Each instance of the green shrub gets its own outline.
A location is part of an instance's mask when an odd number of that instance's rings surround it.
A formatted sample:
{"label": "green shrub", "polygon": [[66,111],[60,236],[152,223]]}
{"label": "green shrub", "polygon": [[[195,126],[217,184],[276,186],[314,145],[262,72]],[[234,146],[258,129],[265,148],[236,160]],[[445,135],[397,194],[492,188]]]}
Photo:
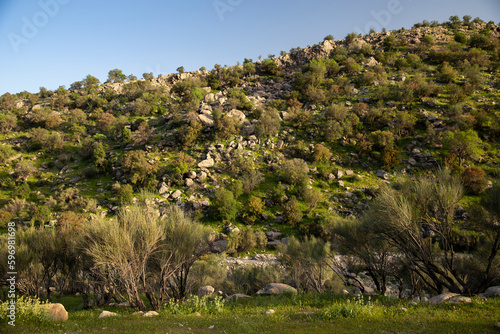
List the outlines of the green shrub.
{"label": "green shrub", "polygon": [[[41,301],[37,298],[20,296],[16,298],[15,310],[16,324],[22,323],[39,324],[47,324],[51,323],[51,319],[49,318],[48,313],[41,307],[47,303]],[[10,314],[8,310],[9,304],[8,300],[0,304],[0,323],[7,329],[7,323],[11,320],[6,316]]]}
{"label": "green shrub", "polygon": [[305,182],[308,178],[309,167],[305,161],[301,159],[293,159],[291,160],[286,160],[281,166],[281,174],[284,180],[288,183],[294,185],[300,184]]}

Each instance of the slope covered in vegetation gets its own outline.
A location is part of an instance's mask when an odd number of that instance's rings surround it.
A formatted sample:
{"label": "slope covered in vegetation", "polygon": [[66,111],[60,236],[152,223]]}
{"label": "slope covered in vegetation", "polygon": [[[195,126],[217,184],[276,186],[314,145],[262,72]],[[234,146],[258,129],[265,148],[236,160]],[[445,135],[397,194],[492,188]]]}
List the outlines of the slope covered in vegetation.
{"label": "slope covered in vegetation", "polygon": [[[0,99],[0,222],[4,230],[12,220],[19,226],[45,227],[56,241],[60,233],[66,236],[118,214],[117,224],[126,224],[122,208],[145,199],[158,208],[158,216],[169,214],[170,203],[180,204],[188,214],[210,227],[212,251],[247,252],[258,246],[276,247],[284,236],[308,236],[305,242],[330,239],[339,248],[354,243],[377,247],[353,236],[343,224],[349,217],[353,227],[363,223],[359,217],[401,217],[375,208],[394,198],[404,198],[416,208],[409,221],[424,225],[411,238],[427,237],[419,247],[431,251],[440,246],[445,256],[458,250],[470,253],[488,251],[487,278],[476,284],[460,278],[467,274],[456,270],[456,263],[437,264],[439,270],[427,266],[433,261],[400,248],[424,277],[410,277],[438,293],[446,289],[462,293],[481,292],[497,278],[498,220],[490,194],[500,177],[500,75],[500,26],[475,19],[454,17],[442,24],[422,22],[411,29],[360,35],[353,33],[338,41],[328,35],[322,43],[302,49],[298,48],[255,62],[246,58],[241,66],[222,66],[185,73],[181,66],[178,73],[155,78],[146,72],[141,80],[112,69],[105,84],[92,76],[53,91],[41,88],[39,93],[4,94]],[[444,204],[440,191],[418,192],[401,178],[428,180],[429,190],[434,184],[452,186],[458,178],[465,187],[465,197],[458,194]],[[342,249],[365,260],[380,293],[385,291],[386,275],[395,274],[385,267],[369,267],[381,259],[363,258],[366,250]],[[436,208],[418,207],[420,198],[410,199],[412,192],[437,201]],[[482,202],[484,210],[475,215],[489,222],[480,226],[471,216],[472,204]],[[51,263],[39,270],[71,275],[71,269]],[[386,237],[388,253],[408,241]],[[429,178],[439,167],[453,171],[447,177]],[[384,184],[396,185],[390,194],[380,190]],[[324,282],[307,289],[324,290]],[[378,235],[392,231],[383,225]],[[444,267],[436,279],[431,276]],[[451,250],[445,241],[454,241]]]}

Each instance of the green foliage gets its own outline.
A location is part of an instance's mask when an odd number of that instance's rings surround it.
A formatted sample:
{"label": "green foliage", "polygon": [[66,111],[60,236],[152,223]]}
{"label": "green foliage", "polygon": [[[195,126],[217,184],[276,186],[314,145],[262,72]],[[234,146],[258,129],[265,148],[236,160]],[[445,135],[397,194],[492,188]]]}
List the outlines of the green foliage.
{"label": "green foliage", "polygon": [[486,177],[486,174],[483,169],[475,167],[469,167],[464,170],[462,174],[462,178],[465,188],[470,192],[477,195],[485,191],[488,185],[488,181]]}
{"label": "green foliage", "polygon": [[236,217],[239,208],[239,204],[234,195],[231,191],[222,188],[218,188],[214,193],[212,200],[212,206],[215,214],[217,218],[225,222],[229,221],[233,221]]}
{"label": "green foliage", "polygon": [[157,182],[155,177],[158,167],[156,164],[151,164],[147,161],[145,152],[141,150],[136,150],[127,152],[124,156],[122,166],[125,172],[130,175],[132,184],[136,184],[145,187],[153,185]]}
{"label": "green foliage", "polygon": [[294,185],[301,184],[308,180],[308,175],[309,169],[307,164],[304,160],[300,159],[294,159],[290,160],[286,160],[281,166],[281,174],[284,180],[288,183]]}
{"label": "green foliage", "polygon": [[443,144],[449,154],[455,155],[458,159],[459,165],[462,166],[464,162],[470,159],[476,160],[480,158],[483,153],[482,145],[483,144],[477,133],[473,130],[469,130],[465,131],[448,132],[443,140]]}
{"label": "green foliage", "polygon": [[190,295],[187,299],[183,300],[178,300],[172,299],[161,308],[168,314],[177,315],[188,315],[198,313],[200,314],[211,315],[219,314],[223,312],[225,307],[224,299],[220,296],[211,297],[209,296],[204,296],[200,297],[196,295]]}
{"label": "green foliage", "polygon": [[126,80],[127,78],[128,77],[124,74],[123,74],[122,70],[116,69],[112,70],[111,69],[108,73],[108,82],[119,83],[120,83]]}
{"label": "green foliage", "polygon": [[303,217],[302,211],[299,206],[298,201],[293,195],[283,206],[283,217],[285,222],[290,225],[294,226],[301,222]]}
{"label": "green foliage", "polygon": [[260,66],[260,69],[264,75],[266,75],[277,76],[280,72],[280,70],[277,64],[271,59],[266,59],[264,60],[263,60]]}

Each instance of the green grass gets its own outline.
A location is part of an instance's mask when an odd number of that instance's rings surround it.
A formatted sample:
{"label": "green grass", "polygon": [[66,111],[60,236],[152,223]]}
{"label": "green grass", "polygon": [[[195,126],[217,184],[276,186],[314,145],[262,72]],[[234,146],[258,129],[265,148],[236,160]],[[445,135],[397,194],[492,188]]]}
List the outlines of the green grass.
{"label": "green grass", "polygon": [[[161,311],[159,317],[147,318],[130,315],[134,310],[105,309],[119,313],[123,317],[97,319],[102,309],[82,310],[79,297],[65,297],[61,301],[69,311],[69,321],[62,323],[44,323],[29,322],[8,329],[10,333],[160,333],[287,333],[476,333],[498,333],[498,329],[493,325],[500,321],[500,299],[484,301],[474,297],[472,304],[456,305],[446,304],[433,306],[424,304],[415,306],[410,305],[407,301],[380,297],[374,299],[323,294],[303,294],[305,295],[260,296],[247,300],[237,300],[226,304],[222,312],[218,313],[200,307],[197,315],[194,308],[181,308],[174,315],[168,307]],[[276,313],[267,317],[264,312],[269,309],[274,309]]]}

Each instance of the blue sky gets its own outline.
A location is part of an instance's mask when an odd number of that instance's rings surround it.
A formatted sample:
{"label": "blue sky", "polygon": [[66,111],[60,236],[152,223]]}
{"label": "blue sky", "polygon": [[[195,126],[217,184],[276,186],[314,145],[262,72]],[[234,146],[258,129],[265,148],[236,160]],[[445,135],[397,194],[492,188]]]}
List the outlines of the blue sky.
{"label": "blue sky", "polygon": [[245,58],[257,59],[299,46],[304,47],[322,41],[324,36],[331,34],[337,39],[343,38],[352,31],[365,32],[369,27],[390,29],[409,28],[415,23],[425,20],[447,21],[451,15],[469,15],[488,21],[500,22],[500,0],[318,0],[192,0],[188,1],[148,0],[139,1],[119,0],[0,0],[0,95],[6,92],[16,93],[22,91],[38,92],[41,86],[52,89],[83,79],[88,73],[98,77],[102,82],[106,80],[108,71],[115,68],[121,69],[126,74],[133,74],[140,78],[144,72],[152,72],[156,75],[172,73],[181,65],[187,70],[195,70],[203,66],[211,70],[215,64],[234,65]]}

